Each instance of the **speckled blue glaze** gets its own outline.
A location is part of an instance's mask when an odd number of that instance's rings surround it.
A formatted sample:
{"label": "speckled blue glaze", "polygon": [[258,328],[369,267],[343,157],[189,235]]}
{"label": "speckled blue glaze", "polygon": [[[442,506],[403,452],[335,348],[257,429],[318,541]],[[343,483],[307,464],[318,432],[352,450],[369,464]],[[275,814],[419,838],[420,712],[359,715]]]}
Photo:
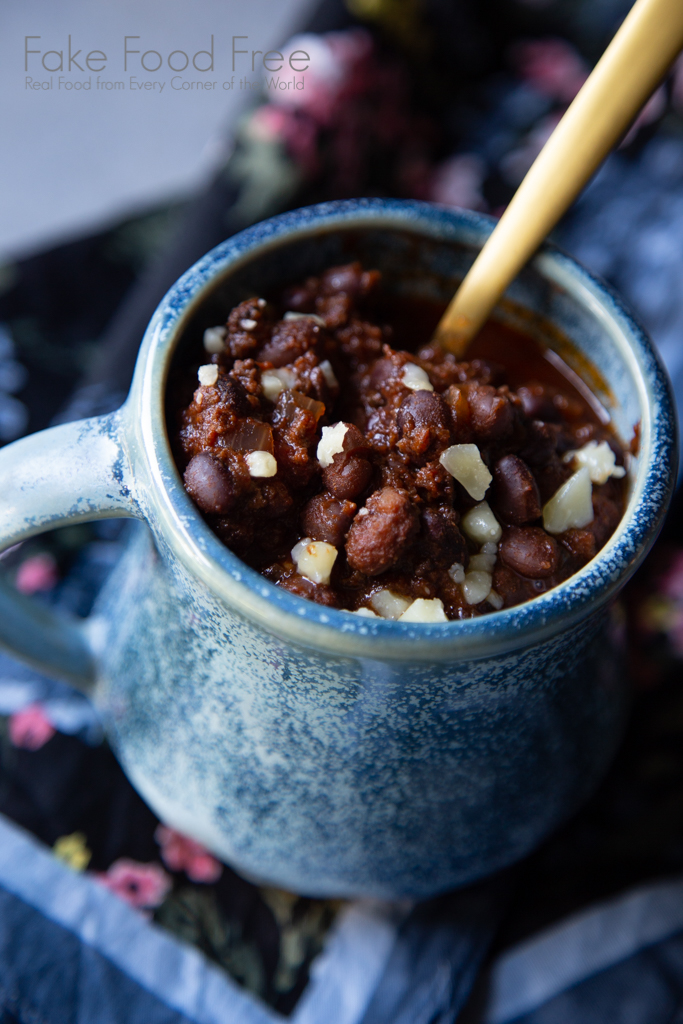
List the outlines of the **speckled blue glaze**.
{"label": "speckled blue glaze", "polygon": [[[359,200],[325,204],[273,218],[221,244],[187,272],[163,299],[144,337],[132,391],[113,431],[126,454],[127,468],[102,506],[146,520],[107,586],[88,630],[98,663],[95,697],[106,718],[112,742],[130,779],[164,821],[195,837],[248,876],[301,892],[320,895],[424,898],[482,876],[524,855],[583,801],[601,778],[618,741],[627,699],[625,675],[612,647],[609,604],[652,544],[673,490],[676,428],[668,380],[646,335],[614,294],[568,256],[546,246],[510,289],[508,298],[550,320],[589,357],[609,386],[601,396],[626,440],[640,422],[641,448],[630,469],[630,501],[623,522],[596,558],[568,582],[525,605],[468,621],[428,625],[364,619],[308,602],[273,586],[238,560],[210,531],[185,493],[170,452],[164,418],[164,393],[172,356],[237,300],[354,256],[383,270],[391,288],[447,297],[492,228],[490,218],[414,202]],[[519,310],[507,303],[499,315],[514,322]]]}

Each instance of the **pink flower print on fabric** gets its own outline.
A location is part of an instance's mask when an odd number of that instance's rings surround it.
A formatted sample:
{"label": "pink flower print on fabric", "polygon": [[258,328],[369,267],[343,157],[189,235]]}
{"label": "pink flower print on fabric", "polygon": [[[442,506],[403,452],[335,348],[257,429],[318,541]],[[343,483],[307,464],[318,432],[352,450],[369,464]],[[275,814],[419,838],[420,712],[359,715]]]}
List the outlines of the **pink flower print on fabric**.
{"label": "pink flower print on fabric", "polygon": [[167,867],[173,871],[184,871],[190,880],[199,883],[209,884],[217,881],[221,876],[223,869],[222,864],[207,851],[203,846],[173,829],[163,825],[159,825],[155,833],[155,838],[161,848],[162,859]]}
{"label": "pink flower print on fabric", "polygon": [[114,862],[105,873],[95,873],[93,877],[101,884],[136,909],[152,909],[160,906],[172,885],[172,880],[159,864],[153,863],[144,864],[127,858],[121,858]]}
{"label": "pink flower print on fabric", "polygon": [[11,715],[9,719],[9,737],[12,744],[18,748],[33,751],[40,749],[54,736],[56,730],[40,704],[34,703]]}

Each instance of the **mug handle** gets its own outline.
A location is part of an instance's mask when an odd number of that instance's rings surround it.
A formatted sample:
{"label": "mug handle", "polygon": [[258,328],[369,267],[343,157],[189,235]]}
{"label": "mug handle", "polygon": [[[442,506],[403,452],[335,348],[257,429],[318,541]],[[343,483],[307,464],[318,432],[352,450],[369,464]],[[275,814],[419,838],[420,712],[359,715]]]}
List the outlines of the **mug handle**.
{"label": "mug handle", "polygon": [[[0,450],[0,552],[44,531],[75,523],[113,517],[144,518],[134,494],[128,453],[124,440],[125,406],[116,412],[103,416],[60,425],[25,437]],[[93,689],[95,676],[94,657],[89,643],[86,624],[74,618],[39,606],[14,590],[6,580],[0,580],[0,643],[13,654],[49,675],[62,678],[87,694]]]}

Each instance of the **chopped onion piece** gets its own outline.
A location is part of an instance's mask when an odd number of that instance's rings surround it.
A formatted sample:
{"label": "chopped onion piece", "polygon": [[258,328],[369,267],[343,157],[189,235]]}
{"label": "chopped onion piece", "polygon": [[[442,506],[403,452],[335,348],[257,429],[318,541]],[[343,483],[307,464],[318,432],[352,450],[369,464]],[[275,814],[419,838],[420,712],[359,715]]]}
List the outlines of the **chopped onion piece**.
{"label": "chopped onion piece", "polygon": [[576,471],[557,491],[543,508],[543,526],[550,534],[559,534],[571,528],[582,528],[592,522],[594,516],[592,502],[592,487],[589,469],[585,466]]}
{"label": "chopped onion piece", "polygon": [[273,453],[274,449],[272,430],[269,425],[254,419],[246,418],[232,435],[228,435],[223,442],[225,446],[235,451],[253,452],[258,451]]}
{"label": "chopped onion piece", "polygon": [[224,351],[225,347],[225,339],[228,329],[224,326],[216,326],[205,329],[203,336],[203,345],[208,354],[218,354]]}
{"label": "chopped onion piece", "polygon": [[295,545],[291,553],[299,574],[317,584],[328,584],[330,580],[330,575],[337,556],[337,549],[332,545],[325,542],[314,541],[310,538],[304,538]]}
{"label": "chopped onion piece", "polygon": [[477,445],[468,443],[453,445],[446,449],[439,458],[440,464],[465,488],[472,498],[478,501],[483,499],[492,480],[492,475],[483,461]]}
{"label": "chopped onion piece", "polygon": [[275,476],[277,472],[277,462],[274,456],[268,452],[260,450],[248,453],[245,458],[251,478],[266,478]]}
{"label": "chopped onion piece", "polygon": [[283,409],[286,419],[290,422],[295,419],[298,409],[302,409],[312,413],[316,420],[319,420],[325,410],[325,404],[302,394],[295,389],[287,391],[282,401],[284,402]]}
{"label": "chopped onion piece", "polygon": [[403,614],[399,617],[398,621],[406,622],[427,623],[448,622],[442,601],[439,598],[429,599],[418,598],[413,601]]}
{"label": "chopped onion piece", "polygon": [[370,602],[375,612],[381,617],[385,619],[397,619],[407,610],[411,603],[411,600],[394,593],[388,590],[382,590],[372,595]]}
{"label": "chopped onion piece", "polygon": [[626,471],[624,467],[616,465],[615,455],[607,441],[599,443],[593,440],[589,442],[580,449],[567,452],[564,457],[564,463],[573,463],[577,469],[583,467],[588,469],[592,483],[603,484],[611,477],[618,478],[623,478]]}
{"label": "chopped onion piece", "polygon": [[425,390],[430,392],[434,390],[428,375],[424,369],[413,363],[406,363],[404,367],[401,379],[403,384],[411,390]]}
{"label": "chopped onion piece", "polygon": [[319,365],[327,383],[330,388],[337,388],[339,385],[333,368],[329,360],[324,360]]}
{"label": "chopped onion piece", "polygon": [[467,536],[474,541],[482,545],[488,542],[498,542],[502,535],[502,530],[491,509],[487,502],[483,501],[472,508],[462,517],[462,527]]}
{"label": "chopped onion piece", "polygon": [[467,573],[462,589],[466,602],[471,605],[476,605],[487,599],[491,591],[492,578],[490,573],[483,571],[473,571]]}
{"label": "chopped onion piece", "polygon": [[322,427],[322,436],[317,448],[317,457],[320,464],[323,468],[329,467],[332,463],[335,455],[343,452],[343,445],[348,426],[342,422],[339,422],[331,427]]}
{"label": "chopped onion piece", "polygon": [[460,563],[455,562],[448,570],[448,574],[453,582],[460,584],[464,582],[465,578],[465,573],[464,566]]}
{"label": "chopped onion piece", "polygon": [[217,380],[219,373],[219,367],[215,364],[204,364],[198,368],[198,379],[201,386],[214,386]]}

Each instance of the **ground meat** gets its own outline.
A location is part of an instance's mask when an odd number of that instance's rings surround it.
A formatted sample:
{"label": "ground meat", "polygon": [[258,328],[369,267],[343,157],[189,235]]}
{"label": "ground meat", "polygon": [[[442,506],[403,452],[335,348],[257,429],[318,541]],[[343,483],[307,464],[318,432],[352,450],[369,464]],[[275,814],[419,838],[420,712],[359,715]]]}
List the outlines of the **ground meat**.
{"label": "ground meat", "polygon": [[272,328],[272,322],[266,315],[263,302],[253,298],[241,303],[232,310],[226,324],[227,330],[225,341],[226,352],[232,359],[243,359],[254,353],[266,340]]}
{"label": "ground meat", "polygon": [[[222,541],[279,587],[323,605],[395,617],[414,599],[436,600],[451,620],[475,616],[530,600],[557,585],[588,562],[611,536],[623,513],[625,488],[617,473],[592,487],[594,521],[556,536],[544,530],[543,507],[576,470],[573,453],[587,444],[609,443],[620,466],[625,455],[612,430],[529,338],[501,326],[486,325],[469,360],[459,361],[429,340],[439,312],[432,309],[421,327],[424,307],[386,298],[379,288],[379,274],[354,263],[332,268],[269,298],[248,298],[228,313],[218,352],[202,359],[201,383],[188,403],[187,379],[180,381],[176,392],[187,396],[179,405],[174,441],[186,489]],[[485,540],[481,516],[502,528],[500,543]],[[491,580],[492,596],[486,600],[486,579]],[[312,544],[295,547],[306,537]]]}

